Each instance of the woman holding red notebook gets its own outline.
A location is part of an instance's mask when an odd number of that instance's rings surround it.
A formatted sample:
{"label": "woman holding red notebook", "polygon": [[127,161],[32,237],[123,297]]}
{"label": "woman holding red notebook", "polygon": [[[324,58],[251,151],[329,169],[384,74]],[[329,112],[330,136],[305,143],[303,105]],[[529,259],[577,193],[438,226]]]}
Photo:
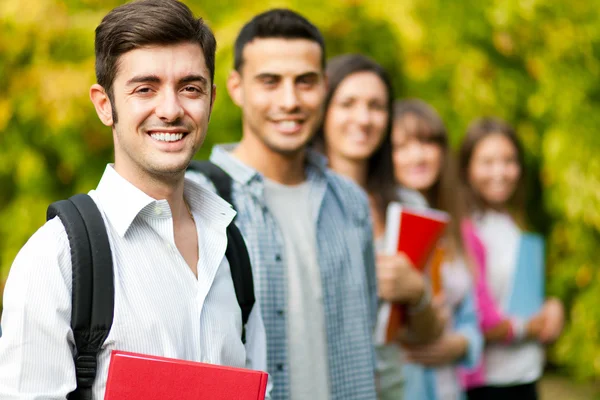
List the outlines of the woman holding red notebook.
{"label": "woman holding red notebook", "polygon": [[445,235],[440,242],[436,256],[430,266],[430,271],[433,281],[438,286],[451,315],[443,335],[434,343],[424,346],[406,346],[407,363],[404,368],[405,386],[405,397],[413,400],[462,399],[465,394],[459,379],[459,367],[472,368],[478,364],[483,345],[483,339],[478,327],[474,286],[473,264],[467,250],[461,229],[462,215],[461,204],[458,191],[459,179],[455,170],[446,130],[440,117],[432,107],[420,100],[398,101],[394,106],[394,123],[392,132],[393,160],[396,180],[400,185],[399,196],[402,203],[416,207],[429,207],[447,212],[451,219]]}
{"label": "woman holding red notebook", "polygon": [[[330,167],[335,171],[350,178],[367,192],[370,201],[376,247],[380,253],[383,248],[383,237],[385,230],[385,210],[390,201],[396,200],[396,185],[394,181],[391,157],[390,129],[391,125],[392,86],[387,73],[379,64],[362,55],[350,54],[333,58],[328,62],[326,70],[329,81],[329,88],[326,96],[324,121],[315,138],[313,145],[328,156]],[[421,343],[433,340],[440,334],[443,325],[438,311],[431,302],[431,292],[423,276],[415,270],[407,257],[402,254],[390,256],[381,254],[377,258],[378,294],[383,301],[407,305],[409,312],[404,338],[410,338]],[[398,338],[390,344],[379,343],[376,347],[377,353],[377,384],[379,399],[402,399],[403,386],[401,352]]]}

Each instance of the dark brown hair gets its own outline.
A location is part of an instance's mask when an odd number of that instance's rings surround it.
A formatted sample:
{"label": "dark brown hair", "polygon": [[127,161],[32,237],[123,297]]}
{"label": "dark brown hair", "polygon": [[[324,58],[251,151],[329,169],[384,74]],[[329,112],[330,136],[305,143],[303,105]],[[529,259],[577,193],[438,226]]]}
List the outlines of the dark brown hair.
{"label": "dark brown hair", "polygon": [[[369,157],[367,171],[367,191],[371,194],[377,194],[381,199],[380,207],[384,211],[390,201],[394,199],[396,185],[393,173],[391,141],[390,137],[392,117],[393,91],[391,81],[387,72],[381,65],[366,56],[358,54],[345,54],[333,58],[328,61],[326,69],[329,84],[324,103],[325,116],[333,97],[340,84],[350,75],[361,72],[372,72],[380,78],[386,88],[388,101],[387,107],[388,113],[388,120],[382,143],[376,151]],[[325,141],[324,126],[325,120],[324,118],[313,140],[314,147],[325,153]]]}
{"label": "dark brown hair", "polygon": [[498,118],[486,117],[472,121],[468,127],[460,149],[460,177],[464,187],[466,202],[469,212],[474,213],[483,212],[488,205],[485,201],[471,186],[469,182],[469,169],[473,154],[478,144],[484,139],[492,135],[502,135],[510,141],[516,150],[517,158],[521,171],[521,175],[514,194],[509,200],[507,205],[509,210],[517,222],[522,225],[524,224],[523,216],[524,210],[524,152],[521,144],[513,128],[506,122]]}
{"label": "dark brown hair", "polygon": [[397,101],[394,105],[394,129],[400,128],[408,137],[412,137],[422,142],[434,143],[440,146],[442,150],[442,157],[441,166],[438,178],[431,188],[424,194],[431,207],[447,212],[451,217],[450,225],[448,230],[455,249],[462,249],[463,244],[461,230],[461,223],[464,213],[461,206],[462,198],[460,188],[460,182],[456,168],[456,162],[449,146],[447,130],[440,116],[433,107],[421,100],[415,99]]}
{"label": "dark brown hair", "polygon": [[243,53],[244,47],[255,39],[260,38],[305,39],[317,43],[321,49],[322,53],[321,59],[323,68],[325,64],[325,42],[323,36],[316,26],[315,26],[303,16],[289,9],[272,9],[256,16],[245,25],[241,30],[236,39],[234,47],[234,69],[240,73],[243,62]]}
{"label": "dark brown hair", "polygon": [[203,51],[206,64],[210,74],[211,83],[214,81],[216,41],[212,32],[205,24],[201,18],[196,18],[187,6],[177,0],[139,0],[115,8],[105,16],[95,31],[95,53],[96,59],[95,66],[97,82],[105,89],[109,98],[113,104],[113,117],[116,123],[112,86],[117,73],[120,56],[132,50],[146,46],[155,45],[167,45],[190,42],[199,44]]}

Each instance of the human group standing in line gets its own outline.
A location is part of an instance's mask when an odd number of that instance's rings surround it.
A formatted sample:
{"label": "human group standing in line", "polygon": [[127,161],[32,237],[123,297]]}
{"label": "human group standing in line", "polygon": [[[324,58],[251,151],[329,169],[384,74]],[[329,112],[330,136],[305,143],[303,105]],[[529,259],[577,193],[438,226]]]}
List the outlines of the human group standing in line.
{"label": "human group standing in line", "polygon": [[[112,251],[115,301],[113,324],[98,356],[98,370],[92,388],[92,399],[103,399],[112,349],[267,371],[269,375],[268,399],[372,400],[537,399],[536,384],[543,370],[543,345],[558,339],[565,317],[559,300],[547,299],[537,314],[526,318],[515,314],[506,301],[518,287],[518,259],[527,249],[520,246],[524,234],[523,206],[515,201],[523,173],[523,154],[516,135],[507,123],[496,119],[477,120],[468,128],[457,164],[444,123],[433,107],[418,99],[396,101],[389,73],[377,61],[356,53],[326,59],[326,43],[319,29],[302,15],[287,9],[273,9],[255,16],[243,26],[234,44],[234,66],[227,80],[227,92],[242,114],[241,142],[214,146],[208,164],[193,169],[189,164],[206,137],[217,90],[214,81],[216,40],[211,30],[182,3],[175,0],[139,0],[111,9],[96,29],[96,81],[89,94],[100,121],[112,131],[116,160],[108,165],[96,189],[89,193],[102,215]],[[64,399],[78,388],[74,334],[71,323],[73,275],[69,239],[59,217],[43,225],[22,248],[13,264],[5,287],[0,344],[0,399]],[[443,210],[451,216],[449,227],[438,244],[441,287],[435,289],[430,277],[417,271],[405,254],[383,254],[387,207],[393,201],[415,208]],[[248,251],[256,299],[246,322],[236,296],[236,264],[226,256],[231,226],[239,228]],[[406,307],[405,326],[391,343],[381,343],[374,333],[386,320],[392,303]]]}

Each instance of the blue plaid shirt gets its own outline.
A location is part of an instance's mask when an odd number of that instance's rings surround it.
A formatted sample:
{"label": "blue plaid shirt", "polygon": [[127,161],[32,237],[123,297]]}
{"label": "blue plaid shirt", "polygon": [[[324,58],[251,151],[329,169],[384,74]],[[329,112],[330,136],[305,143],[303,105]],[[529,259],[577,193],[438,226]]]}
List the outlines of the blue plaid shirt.
{"label": "blue plaid shirt", "polygon": [[[375,325],[377,302],[374,251],[368,203],[365,193],[353,183],[326,168],[326,159],[310,150],[307,155],[306,176],[310,185],[317,235],[317,257],[321,272],[329,367],[329,380],[332,400],[363,400],[376,399],[374,371],[375,363],[372,333]],[[252,262],[256,292],[260,302],[267,335],[268,355],[268,371],[273,380],[272,399],[277,400],[288,400],[290,389],[287,325],[287,290],[284,240],[275,218],[269,211],[264,198],[264,182],[260,174],[229,154],[235,145],[214,147],[210,160],[227,172],[232,178],[232,200],[238,212],[235,222],[245,237]],[[204,184],[211,185],[205,177],[195,172],[188,172],[188,176]]]}

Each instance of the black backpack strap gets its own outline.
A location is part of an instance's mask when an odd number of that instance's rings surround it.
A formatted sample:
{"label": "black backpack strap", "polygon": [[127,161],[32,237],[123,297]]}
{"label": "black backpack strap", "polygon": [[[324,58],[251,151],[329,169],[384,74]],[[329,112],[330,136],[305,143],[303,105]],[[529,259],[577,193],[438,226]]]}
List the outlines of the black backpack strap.
{"label": "black backpack strap", "polygon": [[[233,281],[237,299],[242,312],[243,331],[242,332],[242,340],[245,344],[245,326],[248,320],[250,313],[255,302],[255,296],[253,283],[252,268],[248,251],[241,233],[233,222],[227,228],[228,245],[226,251],[226,256],[229,262]],[[206,176],[212,182],[216,189],[219,196],[235,207],[232,200],[232,178],[220,167],[209,161],[202,161],[192,160],[187,169],[199,172]]]}
{"label": "black backpack strap", "polygon": [[68,396],[69,400],[92,400],[92,386],[97,373],[97,356],[111,329],[114,312],[114,289],[112,255],[104,221],[95,203],[88,195],[78,194],[67,200],[61,200],[50,205],[47,212],[48,221],[58,215],[63,224],[69,240],[72,264],[72,301],[71,324],[76,348],[75,361],[77,389]]}
{"label": "black backpack strap", "polygon": [[222,169],[220,167],[209,161],[204,161],[192,160],[187,168],[190,170],[199,172],[206,176],[214,185],[219,196],[229,203],[233,205],[231,192],[232,190],[232,178]]}
{"label": "black backpack strap", "polygon": [[227,229],[227,233],[228,243],[226,251],[226,256],[230,265],[231,273],[237,300],[242,312],[242,342],[246,342],[245,333],[246,331],[245,327],[254,304],[255,300],[252,269],[249,256],[248,251],[241,233],[235,224],[231,223]]}

